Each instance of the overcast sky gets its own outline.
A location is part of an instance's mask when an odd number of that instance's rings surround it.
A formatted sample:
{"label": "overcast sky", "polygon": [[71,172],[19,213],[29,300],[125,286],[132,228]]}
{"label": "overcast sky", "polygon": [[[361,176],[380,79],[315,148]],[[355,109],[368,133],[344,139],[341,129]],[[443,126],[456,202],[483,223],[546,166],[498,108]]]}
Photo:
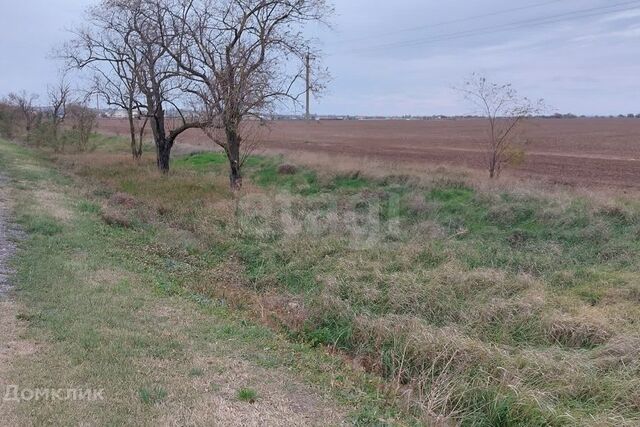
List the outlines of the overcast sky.
{"label": "overcast sky", "polygon": [[[460,0],[452,1],[430,0],[334,0],[336,10],[331,30],[313,29],[319,36],[325,54],[323,61],[333,76],[326,94],[314,103],[313,111],[322,114],[428,115],[435,114],[463,114],[474,112],[452,88],[473,72],[479,72],[498,82],[512,82],[522,94],[534,98],[543,98],[555,111],[588,114],[640,113],[640,1],[618,0]],[[54,82],[57,64],[47,58],[52,48],[70,37],[65,30],[81,23],[82,11],[91,2],[87,0],[0,0],[0,94],[22,89],[43,94],[47,84]]]}

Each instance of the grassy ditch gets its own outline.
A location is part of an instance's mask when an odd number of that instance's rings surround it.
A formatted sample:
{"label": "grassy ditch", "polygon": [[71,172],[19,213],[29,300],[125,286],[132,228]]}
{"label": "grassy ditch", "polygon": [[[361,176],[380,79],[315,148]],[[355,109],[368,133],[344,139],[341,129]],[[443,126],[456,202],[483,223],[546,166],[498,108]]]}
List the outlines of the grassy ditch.
{"label": "grassy ditch", "polygon": [[441,173],[422,179],[400,176],[370,179],[365,171],[342,174],[284,166],[283,158],[255,158],[246,166],[247,184],[240,197],[228,193],[225,161],[219,153],[205,153],[177,159],[171,177],[157,177],[150,163],[137,167],[121,156],[103,156],[98,152],[80,156],[59,157],[57,161],[97,189],[90,199],[92,213],[121,230],[144,230],[152,224],[156,233],[144,245],[168,271],[157,286],[170,294],[195,293],[251,313],[297,342],[334,349],[350,356],[357,365],[382,376],[410,401],[412,409],[426,417],[472,425],[634,425],[640,422],[640,336],[636,330],[640,315],[640,207],[636,200],[622,198],[603,201],[575,194],[482,186]]}
{"label": "grassy ditch", "polygon": [[[51,159],[14,144],[0,141],[0,167],[8,177],[17,220],[27,235],[16,258],[16,317],[21,326],[19,351],[8,366],[10,384],[18,384],[21,390],[62,389],[102,389],[104,400],[29,399],[15,406],[16,425],[250,425],[257,417],[268,425],[340,425],[344,422],[363,425],[379,422],[402,425],[417,424],[417,419],[391,398],[380,379],[353,367],[343,359],[301,343],[294,343],[232,307],[230,299],[199,291],[201,272],[215,265],[218,256],[186,230],[164,226],[173,213],[134,216],[133,211],[148,212],[141,199],[123,194],[113,196],[111,187],[95,186],[73,174],[62,175],[51,163]],[[104,156],[103,151],[85,156]]]}

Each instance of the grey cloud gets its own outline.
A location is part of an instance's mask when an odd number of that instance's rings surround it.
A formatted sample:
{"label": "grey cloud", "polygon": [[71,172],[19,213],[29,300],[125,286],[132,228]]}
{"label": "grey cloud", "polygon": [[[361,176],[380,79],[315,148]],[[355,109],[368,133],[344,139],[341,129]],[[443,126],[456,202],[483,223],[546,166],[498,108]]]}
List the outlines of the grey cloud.
{"label": "grey cloud", "polygon": [[[314,111],[321,113],[352,114],[455,114],[468,112],[469,108],[450,88],[474,71],[484,72],[494,79],[513,82],[524,95],[543,98],[560,110],[589,114],[603,114],[640,111],[637,76],[640,71],[640,6],[636,9],[537,26],[520,25],[507,31],[483,33],[468,37],[446,39],[446,35],[523,21],[597,7],[609,7],[623,0],[527,0],[523,3],[504,0],[466,0],[462,1],[418,0],[376,1],[368,0],[334,0],[336,12],[332,31],[315,27],[310,33],[320,39],[327,55],[323,60],[333,75],[328,94],[314,102]],[[53,47],[64,42],[68,35],[65,29],[82,22],[81,11],[92,2],[84,0],[29,0],[18,2],[0,1],[4,3],[0,17],[0,65],[3,71],[0,78],[0,94],[22,89],[43,94],[47,84],[53,82],[58,65],[46,58]],[[527,8],[516,12],[501,13],[513,8]],[[479,15],[489,15],[476,19],[464,19]]]}

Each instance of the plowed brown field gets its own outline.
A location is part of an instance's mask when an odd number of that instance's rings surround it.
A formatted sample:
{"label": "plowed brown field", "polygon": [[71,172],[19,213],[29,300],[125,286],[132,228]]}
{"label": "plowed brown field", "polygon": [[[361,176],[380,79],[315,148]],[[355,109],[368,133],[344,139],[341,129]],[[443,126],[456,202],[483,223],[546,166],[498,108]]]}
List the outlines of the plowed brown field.
{"label": "plowed brown field", "polygon": [[[343,157],[365,158],[400,163],[458,166],[481,170],[485,169],[484,138],[486,131],[486,122],[476,119],[459,120],[407,121],[322,121],[315,122],[289,121],[270,122],[267,129],[260,132],[263,148],[269,152],[322,154]],[[526,161],[511,172],[517,176],[541,178],[554,182],[590,186],[640,187],[640,119],[537,119],[529,122],[521,135],[528,140]],[[100,125],[103,132],[127,135],[126,122],[121,120],[103,120]],[[179,143],[200,146],[212,146],[199,131],[189,131],[181,137]]]}

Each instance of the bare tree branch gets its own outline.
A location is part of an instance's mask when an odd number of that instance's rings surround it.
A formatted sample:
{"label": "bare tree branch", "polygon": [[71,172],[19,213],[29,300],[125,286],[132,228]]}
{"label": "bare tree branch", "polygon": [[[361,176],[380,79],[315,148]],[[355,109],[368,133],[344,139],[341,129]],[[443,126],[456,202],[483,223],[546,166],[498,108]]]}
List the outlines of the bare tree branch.
{"label": "bare tree branch", "polygon": [[[312,43],[304,37],[302,30],[309,22],[323,22],[333,9],[323,0],[153,0],[163,46],[181,71],[182,75],[193,84],[189,91],[198,97],[206,112],[209,130],[205,133],[228,154],[230,166],[230,182],[233,189],[241,187],[241,168],[247,156],[242,151],[244,146],[250,153],[255,147],[254,143],[248,144],[241,128],[242,121],[263,117],[286,100],[296,104],[305,90],[296,90],[296,85],[304,76],[304,56],[312,49]],[[314,87],[320,90],[323,86],[319,80]]]}
{"label": "bare tree branch", "polygon": [[491,83],[483,76],[473,74],[458,90],[464,94],[465,98],[479,109],[479,113],[487,119],[489,126],[487,150],[487,159],[489,174],[491,178],[499,176],[505,164],[523,159],[524,152],[515,148],[518,142],[517,131],[526,119],[540,113],[544,110],[544,103],[541,99],[534,102],[527,98],[520,97],[511,84],[501,84]]}

